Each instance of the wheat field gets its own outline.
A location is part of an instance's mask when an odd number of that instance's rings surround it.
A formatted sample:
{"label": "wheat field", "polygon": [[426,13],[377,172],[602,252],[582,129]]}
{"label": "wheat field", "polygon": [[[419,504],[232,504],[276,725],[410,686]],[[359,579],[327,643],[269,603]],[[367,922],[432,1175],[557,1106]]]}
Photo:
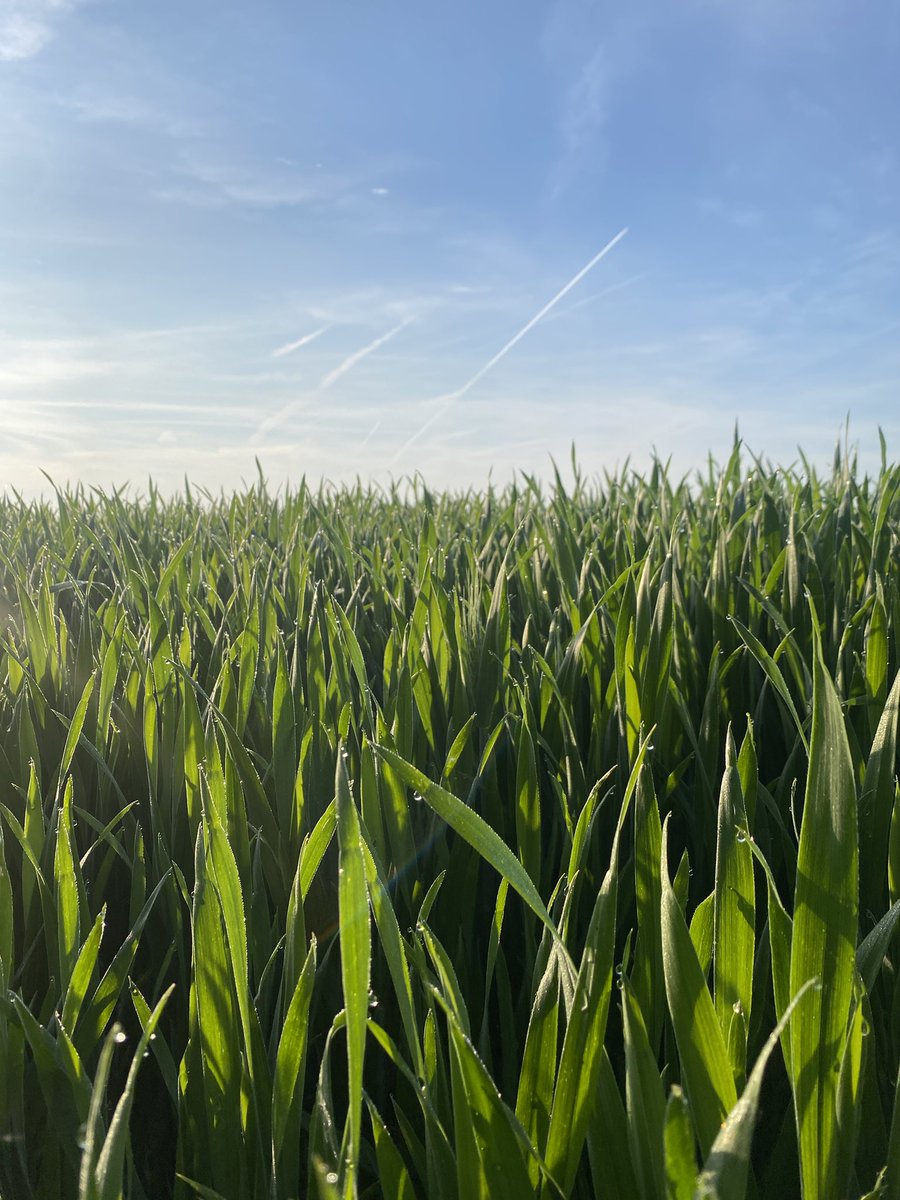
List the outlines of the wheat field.
{"label": "wheat field", "polygon": [[805,1200],[900,1196],[900,988],[896,928],[900,911],[900,804],[896,779],[900,662],[900,469],[884,458],[873,476],[840,450],[830,472],[771,466],[736,446],[729,461],[680,480],[665,466],[544,485],[527,476],[502,489],[433,495],[420,480],[393,489],[253,486],[231,496],[54,490],[42,501],[0,500],[0,1189],[3,1200],[287,1200],[298,1197],[469,1200],[801,1197]]}

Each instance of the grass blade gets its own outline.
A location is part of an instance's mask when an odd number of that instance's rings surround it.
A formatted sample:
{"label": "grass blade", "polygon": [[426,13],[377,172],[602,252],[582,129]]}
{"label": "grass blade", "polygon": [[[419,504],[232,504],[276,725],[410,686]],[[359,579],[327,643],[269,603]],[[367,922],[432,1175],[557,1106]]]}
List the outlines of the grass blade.
{"label": "grass blade", "polygon": [[842,712],[833,684],[825,668],[817,633],[815,638],[813,715],[809,765],[799,847],[791,948],[790,985],[795,996],[809,979],[818,979],[824,985],[804,992],[791,1033],[791,1069],[805,1200],[836,1195],[837,1080],[851,1008],[856,950],[858,887],[857,800],[852,762]]}
{"label": "grass blade", "polygon": [[747,1188],[751,1143],[757,1116],[763,1077],[771,1054],[792,1017],[802,996],[816,985],[811,979],[795,996],[766,1042],[755,1063],[745,1088],[716,1137],[697,1182],[696,1195],[703,1200],[744,1200]]}
{"label": "grass blade", "polygon": [[363,1095],[362,1084],[369,1000],[371,941],[369,907],[364,856],[358,814],[351,794],[344,751],[339,748],[335,783],[339,856],[339,879],[338,890],[340,925],[341,976],[346,1016],[349,1102],[347,1148],[341,1191],[345,1197],[356,1195],[356,1171],[359,1152]]}
{"label": "grass blade", "polygon": [[663,828],[661,861],[663,962],[667,998],[681,1064],[682,1082],[688,1097],[702,1151],[708,1155],[720,1127],[737,1100],[735,1084],[723,1035],[699,960],[670,880],[667,861],[668,818]]}

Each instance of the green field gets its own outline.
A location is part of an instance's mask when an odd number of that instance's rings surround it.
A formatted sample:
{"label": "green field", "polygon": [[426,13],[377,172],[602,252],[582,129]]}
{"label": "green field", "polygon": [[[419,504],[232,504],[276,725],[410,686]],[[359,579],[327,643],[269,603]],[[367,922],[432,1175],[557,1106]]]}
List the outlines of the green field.
{"label": "green field", "polygon": [[900,467],[866,475],[841,451],[830,472],[775,468],[736,449],[729,462],[680,481],[659,463],[647,471],[449,495],[425,487],[268,490],[264,482],[233,496],[51,490],[46,501],[0,500],[0,1195],[6,1200],[366,1197],[492,1200],[597,1196],[623,1200],[802,1196],[806,1200],[900,1196],[900,979],[900,796],[895,778],[900,677]]}

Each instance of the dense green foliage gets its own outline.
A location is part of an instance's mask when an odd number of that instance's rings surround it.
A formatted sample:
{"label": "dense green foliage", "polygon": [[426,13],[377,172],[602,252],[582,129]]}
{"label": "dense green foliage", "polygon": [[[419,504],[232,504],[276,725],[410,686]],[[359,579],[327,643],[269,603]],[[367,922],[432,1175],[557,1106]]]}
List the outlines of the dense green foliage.
{"label": "dense green foliage", "polygon": [[739,447],[725,467],[676,483],[663,468],[543,492],[533,481],[478,495],[306,489],[271,496],[263,483],[230,498],[59,492],[51,502],[0,502],[0,1194],[8,1200],[347,1197],[450,1200],[603,1197],[631,1200],[802,1195],[805,1200],[900,1194],[900,987],[895,926],[900,909],[900,800],[896,782],[900,608],[900,467],[866,478],[840,453],[830,477],[741,462]]}

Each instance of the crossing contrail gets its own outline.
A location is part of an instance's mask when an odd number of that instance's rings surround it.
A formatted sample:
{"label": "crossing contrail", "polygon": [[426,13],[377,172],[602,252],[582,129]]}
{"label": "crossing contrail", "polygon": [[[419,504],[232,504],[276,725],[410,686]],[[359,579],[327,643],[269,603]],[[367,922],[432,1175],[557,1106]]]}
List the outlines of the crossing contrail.
{"label": "crossing contrail", "polygon": [[[391,329],[363,347],[347,356],[332,370],[323,377],[315,389],[299,400],[291,401],[262,421],[249,439],[251,445],[258,445],[266,434],[281,426],[288,418],[309,408],[315,396],[331,387],[362,360],[388,342],[414,321],[415,317],[407,317]],[[307,339],[317,335],[322,330],[313,335],[307,335]]]}
{"label": "crossing contrail", "polygon": [[465,395],[479,382],[571,291],[626,235],[629,229],[625,226],[532,318],[486,363],[465,383],[455,391],[436,398],[444,402],[432,415],[398,450],[392,460],[392,465],[429,430],[452,405]]}

